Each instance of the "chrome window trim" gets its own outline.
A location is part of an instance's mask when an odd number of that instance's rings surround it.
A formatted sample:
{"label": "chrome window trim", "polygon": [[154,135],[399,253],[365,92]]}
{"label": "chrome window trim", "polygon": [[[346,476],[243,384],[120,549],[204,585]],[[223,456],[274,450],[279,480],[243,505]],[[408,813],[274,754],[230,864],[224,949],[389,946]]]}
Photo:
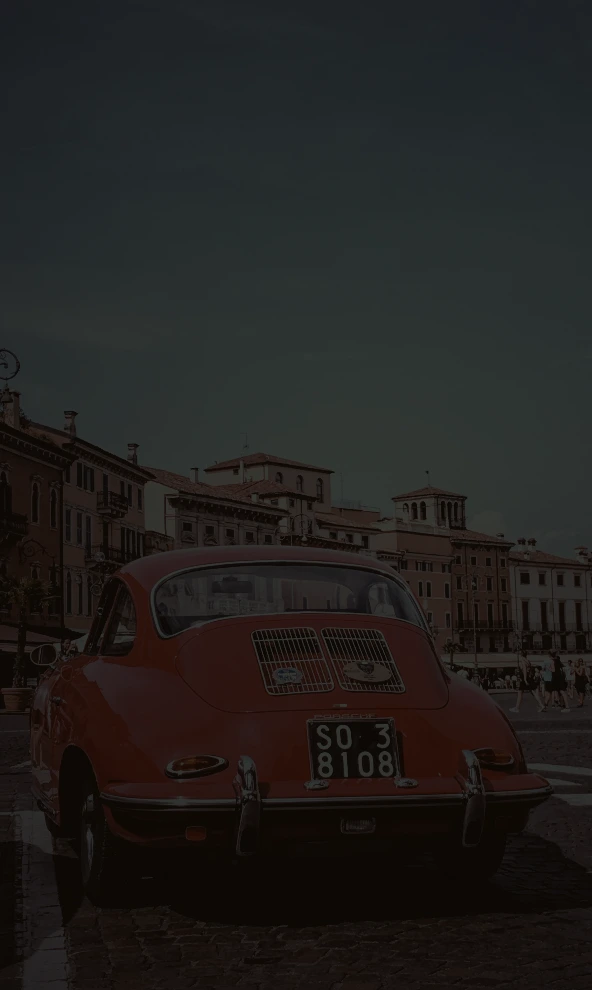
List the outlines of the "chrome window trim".
{"label": "chrome window trim", "polygon": [[[165,634],[160,630],[155,604],[155,598],[160,587],[168,581],[192,572],[211,569],[234,568],[241,566],[276,565],[314,566],[331,567],[352,570],[360,570],[372,573],[394,582],[410,601],[417,615],[418,623],[403,618],[386,616],[375,616],[371,613],[343,613],[352,616],[357,614],[376,619],[406,623],[421,630],[431,639],[431,635],[426,621],[409,587],[394,570],[390,573],[382,569],[358,563],[351,565],[333,561],[279,559],[263,559],[225,563],[199,564],[173,571],[158,580],[150,591],[150,611],[154,627],[159,638],[163,640],[173,639],[197,627],[191,626],[184,630],[170,634]],[[290,612],[289,615],[338,615],[338,612],[304,610]],[[257,615],[248,616],[226,616],[215,619],[206,620],[203,624],[255,617]],[[286,614],[285,613],[269,613],[273,616]]]}

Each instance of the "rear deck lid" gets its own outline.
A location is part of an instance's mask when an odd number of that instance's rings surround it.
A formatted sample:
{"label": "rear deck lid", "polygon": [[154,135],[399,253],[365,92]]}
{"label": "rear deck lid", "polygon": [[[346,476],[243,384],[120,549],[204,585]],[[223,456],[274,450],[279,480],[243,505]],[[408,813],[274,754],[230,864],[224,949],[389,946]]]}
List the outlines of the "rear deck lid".
{"label": "rear deck lid", "polygon": [[313,613],[286,616],[231,618],[207,623],[188,635],[177,656],[176,663],[179,673],[195,692],[213,707],[230,712],[282,710],[309,710],[317,705],[341,705],[351,709],[432,709],[445,706],[448,699],[447,683],[427,636],[419,627],[402,620],[373,616],[350,616]]}

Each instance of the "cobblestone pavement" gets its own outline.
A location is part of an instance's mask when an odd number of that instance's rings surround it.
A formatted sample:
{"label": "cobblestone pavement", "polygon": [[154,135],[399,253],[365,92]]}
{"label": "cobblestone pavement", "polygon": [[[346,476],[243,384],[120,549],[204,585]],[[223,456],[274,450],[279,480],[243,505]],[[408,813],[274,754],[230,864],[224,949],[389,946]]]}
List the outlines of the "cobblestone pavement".
{"label": "cobblestone pavement", "polygon": [[592,795],[592,777],[573,770],[592,768],[592,718],[580,718],[577,725],[550,713],[535,720],[521,715],[516,724],[528,761],[555,767],[544,772],[557,781],[557,795],[533,814],[527,833],[512,842],[500,874],[477,894],[443,883],[424,870],[384,865],[356,868],[350,860],[346,877],[338,865],[311,862],[304,868],[284,865],[268,872],[252,866],[236,875],[229,871],[215,882],[202,872],[188,871],[159,880],[145,879],[127,890],[119,907],[101,911],[80,896],[76,876],[76,862],[65,843],[52,846],[40,815],[32,806],[27,768],[18,766],[27,759],[26,719],[0,716],[0,795],[1,881],[0,989],[117,990],[248,987],[257,990],[306,987],[310,990],[412,990],[416,988],[549,987],[555,990],[583,990],[592,984],[592,854],[589,848],[592,805],[567,803],[575,795]]}

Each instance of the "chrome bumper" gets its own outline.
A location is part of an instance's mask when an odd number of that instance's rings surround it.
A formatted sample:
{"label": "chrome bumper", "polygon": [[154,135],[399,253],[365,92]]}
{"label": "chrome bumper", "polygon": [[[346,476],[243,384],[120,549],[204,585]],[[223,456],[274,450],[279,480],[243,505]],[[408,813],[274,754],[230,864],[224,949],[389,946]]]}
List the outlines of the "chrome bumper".
{"label": "chrome bumper", "polygon": [[363,814],[365,810],[400,809],[464,809],[462,828],[462,842],[465,847],[473,847],[479,844],[483,833],[487,811],[492,806],[508,806],[523,808],[527,811],[545,801],[552,793],[552,786],[516,791],[486,791],[477,757],[472,751],[464,750],[461,755],[461,765],[456,778],[461,788],[457,793],[426,795],[410,793],[360,797],[332,797],[327,795],[294,797],[261,798],[255,761],[247,756],[240,756],[233,784],[236,798],[134,798],[102,793],[100,798],[107,806],[134,811],[153,811],[179,813],[198,811],[227,811],[234,820],[234,852],[239,857],[252,855],[256,851],[262,813],[268,810],[275,812],[312,811],[348,811]]}

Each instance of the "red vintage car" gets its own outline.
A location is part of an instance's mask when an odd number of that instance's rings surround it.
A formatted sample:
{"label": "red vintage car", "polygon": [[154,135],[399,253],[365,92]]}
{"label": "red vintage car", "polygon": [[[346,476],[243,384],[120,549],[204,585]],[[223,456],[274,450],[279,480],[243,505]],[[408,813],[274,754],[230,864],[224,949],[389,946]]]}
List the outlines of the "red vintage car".
{"label": "red vintage car", "polygon": [[84,653],[55,663],[41,678],[31,710],[31,754],[35,795],[52,832],[77,840],[83,881],[88,895],[99,900],[117,879],[128,845],[192,847],[208,860],[270,854],[391,852],[400,864],[402,849],[422,847],[435,852],[442,866],[459,876],[484,877],[494,872],[502,860],[507,834],[523,830],[530,810],[551,795],[549,783],[528,769],[512,726],[495,702],[474,685],[448,673],[438,659],[422,612],[404,581],[386,564],[350,553],[278,546],[179,550],[150,556],[127,565],[106,583]]}

